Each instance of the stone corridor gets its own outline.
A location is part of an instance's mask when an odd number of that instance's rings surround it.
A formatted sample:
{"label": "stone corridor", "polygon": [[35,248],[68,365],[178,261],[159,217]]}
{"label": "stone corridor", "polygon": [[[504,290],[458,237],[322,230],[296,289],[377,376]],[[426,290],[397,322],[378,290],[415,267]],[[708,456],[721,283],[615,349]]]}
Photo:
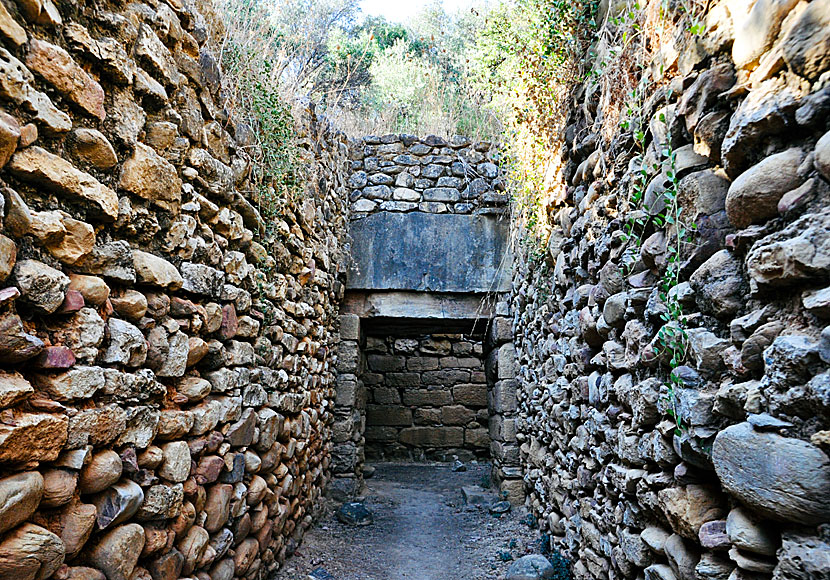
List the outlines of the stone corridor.
{"label": "stone corridor", "polygon": [[[597,40],[580,64],[588,73],[565,95],[553,154],[537,167],[529,209],[510,187],[511,160],[498,144],[465,138],[396,134],[347,138],[310,104],[297,105],[294,135],[301,160],[300,193],[286,196],[279,178],[262,184],[253,162],[261,152],[253,131],[226,106],[222,68],[210,35],[210,7],[184,0],[1,0],[0,10],[0,580],[264,580],[291,571],[306,575],[303,540],[309,529],[352,500],[379,501],[376,528],[338,528],[344,559],[373,546],[388,558],[371,564],[370,577],[524,577],[505,561],[527,555],[559,566],[557,580],[824,580],[830,578],[830,15],[830,0],[718,0],[692,8],[701,30],[658,18],[662,2],[645,2],[650,63],[627,71],[638,78],[631,104],[622,107],[608,68],[628,45],[618,37],[629,4],[599,2]],[[471,492],[476,476],[490,485],[485,509],[462,505],[457,483]],[[434,553],[458,535],[476,546]],[[422,560],[430,574],[411,576],[411,561]],[[615,106],[637,117],[611,122]],[[317,526],[307,542],[312,554],[323,530]],[[360,573],[332,563],[344,579]],[[449,471],[457,458],[469,471]],[[503,533],[519,539],[505,548]]]}

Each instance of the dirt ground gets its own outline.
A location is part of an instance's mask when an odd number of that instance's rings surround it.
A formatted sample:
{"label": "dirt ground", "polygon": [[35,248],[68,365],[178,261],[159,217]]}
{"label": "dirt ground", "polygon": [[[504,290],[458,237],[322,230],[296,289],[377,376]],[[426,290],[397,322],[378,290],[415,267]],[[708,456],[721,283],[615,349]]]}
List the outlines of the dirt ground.
{"label": "dirt ground", "polygon": [[497,517],[488,513],[488,505],[465,506],[461,491],[462,486],[477,485],[488,479],[489,465],[468,463],[466,472],[452,472],[448,464],[379,463],[374,477],[367,479],[366,504],[374,514],[374,524],[363,527],[350,527],[339,522],[330,507],[325,516],[309,531],[294,557],[288,559],[273,580],[307,580],[309,572],[323,567],[335,580],[494,580],[502,578],[510,562],[508,554],[514,558],[539,550],[539,532],[528,525],[528,517],[524,508],[513,508],[510,513]]}

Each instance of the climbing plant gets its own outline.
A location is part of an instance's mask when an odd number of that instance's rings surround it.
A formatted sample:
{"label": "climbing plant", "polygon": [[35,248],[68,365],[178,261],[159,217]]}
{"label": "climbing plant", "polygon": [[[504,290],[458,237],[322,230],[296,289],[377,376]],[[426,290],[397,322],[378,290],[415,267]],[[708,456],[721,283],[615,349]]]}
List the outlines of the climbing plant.
{"label": "climbing plant", "polygon": [[[693,243],[697,225],[683,216],[683,208],[679,202],[679,180],[677,175],[676,154],[671,145],[671,135],[668,131],[666,142],[660,151],[661,159],[652,168],[656,174],[666,176],[666,187],[657,201],[664,207],[657,212],[645,205],[644,194],[649,175],[648,169],[642,166],[634,173],[629,202],[633,210],[624,228],[625,241],[629,244],[622,268],[624,276],[628,274],[640,252],[644,235],[652,229],[664,230],[666,236],[665,263],[659,283],[659,297],[666,309],[659,316],[663,323],[657,334],[654,353],[658,360],[666,361],[669,370],[665,383],[667,391],[667,411],[674,419],[678,433],[687,430],[678,411],[678,394],[684,383],[674,371],[684,363],[687,353],[687,336],[682,306],[673,290],[680,282],[682,257],[686,246]],[[668,124],[664,113],[659,113],[658,120],[664,124]],[[641,208],[643,212],[635,211]]]}

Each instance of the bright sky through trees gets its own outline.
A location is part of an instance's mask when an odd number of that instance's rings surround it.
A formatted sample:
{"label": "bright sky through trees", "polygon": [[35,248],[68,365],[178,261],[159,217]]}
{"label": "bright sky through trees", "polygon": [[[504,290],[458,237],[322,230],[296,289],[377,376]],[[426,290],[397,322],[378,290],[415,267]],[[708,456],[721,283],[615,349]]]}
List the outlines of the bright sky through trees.
{"label": "bright sky through trees", "polygon": [[[364,16],[384,16],[388,21],[406,24],[420,11],[425,7],[434,3],[434,0],[362,0],[361,9]],[[465,9],[474,4],[481,3],[474,0],[440,0],[439,2],[447,13],[453,14],[460,9]]]}

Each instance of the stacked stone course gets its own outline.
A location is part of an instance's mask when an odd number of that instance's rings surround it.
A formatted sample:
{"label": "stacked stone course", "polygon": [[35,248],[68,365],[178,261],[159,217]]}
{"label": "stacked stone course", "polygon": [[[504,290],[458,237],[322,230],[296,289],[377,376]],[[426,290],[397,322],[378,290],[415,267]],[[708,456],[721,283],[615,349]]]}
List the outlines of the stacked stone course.
{"label": "stacked stone course", "polygon": [[367,370],[361,377],[367,391],[366,428],[366,454],[371,459],[450,460],[455,456],[464,461],[489,456],[487,392],[482,342],[463,335],[435,335],[423,337],[368,337],[366,346]]}
{"label": "stacked stone course", "polygon": [[[830,2],[710,2],[703,35],[667,34],[653,52],[666,60],[645,71],[655,86],[642,97],[646,126],[645,153],[639,157],[632,134],[621,129],[600,134],[593,120],[602,119],[607,95],[590,82],[572,93],[563,144],[560,197],[547,206],[553,227],[544,262],[523,259],[515,272],[512,311],[518,361],[518,435],[528,502],[558,547],[573,561],[576,578],[688,580],[825,579],[830,569],[830,334],[828,301],[830,276],[830,114]],[[698,225],[694,244],[684,245],[680,258],[680,282],[670,293],[682,307],[687,338],[674,395],[680,428],[669,414],[668,362],[655,355],[667,307],[660,295],[672,227],[646,230],[641,247],[623,233],[628,221],[659,211],[671,177],[661,170],[661,150],[673,149],[682,219]],[[629,204],[641,167],[647,171],[643,209]],[[600,45],[597,60],[606,63],[611,53]]]}
{"label": "stacked stone course", "polygon": [[0,4],[0,161],[2,224],[0,246],[0,578],[19,580],[67,579],[82,580],[265,578],[292,551],[306,528],[329,474],[338,306],[346,264],[343,249],[348,217],[348,150],[346,139],[308,109],[302,113],[299,143],[308,172],[307,189],[262,218],[250,176],[251,131],[222,106],[220,68],[209,47],[205,19],[189,2],[149,0],[143,3],[20,0]]}
{"label": "stacked stone course", "polygon": [[473,142],[468,138],[456,136],[448,141],[434,135],[420,139],[416,136],[391,134],[382,136],[368,136],[350,143],[351,174],[349,181],[352,218],[357,219],[380,211],[498,215],[505,214],[508,201],[505,182],[498,167],[499,155],[497,148],[488,142]]}

